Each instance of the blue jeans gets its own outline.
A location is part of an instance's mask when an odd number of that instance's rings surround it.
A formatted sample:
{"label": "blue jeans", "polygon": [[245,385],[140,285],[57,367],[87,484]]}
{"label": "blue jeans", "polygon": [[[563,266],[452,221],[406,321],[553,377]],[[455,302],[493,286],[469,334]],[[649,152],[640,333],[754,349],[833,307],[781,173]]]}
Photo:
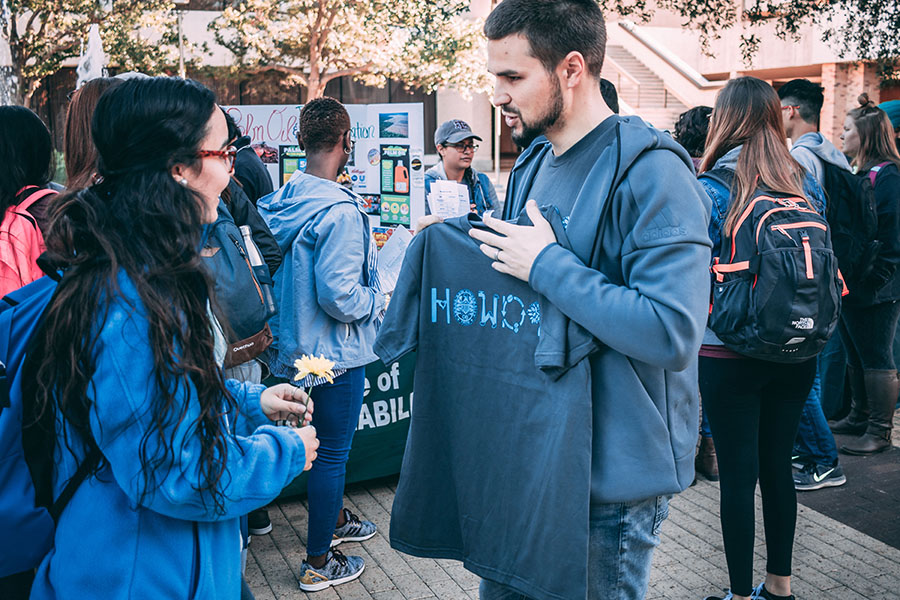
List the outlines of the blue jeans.
{"label": "blue jeans", "polygon": [[847,360],[846,352],[839,331],[835,331],[818,357],[817,365],[821,386],[820,401],[825,418],[831,418],[840,412],[844,404],[844,394]]}
{"label": "blue jeans", "polygon": [[795,450],[806,460],[827,467],[831,467],[837,464],[838,460],[837,450],[833,435],[827,423],[820,400],[821,394],[821,356],[818,361],[819,365],[813,385],[804,405],[794,446]]}
{"label": "blue jeans", "polygon": [[[700,436],[707,438],[712,438],[712,434],[710,428],[708,419],[706,413],[706,411],[701,409],[700,432]],[[702,404],[702,397],[701,399],[701,406]]]}
{"label": "blue jeans", "polygon": [[[646,595],[649,579],[653,552],[659,543],[659,531],[663,521],[667,518],[669,497],[663,496],[635,502],[614,504],[592,504],[590,511],[590,520],[588,566],[588,600],[642,600]],[[482,579],[479,592],[480,600],[529,600],[528,596],[499,583]],[[554,561],[561,557],[548,557],[547,568],[555,568]]]}
{"label": "blue jeans", "polygon": [[326,554],[330,546],[337,521],[343,502],[346,466],[354,434],[358,424],[363,398],[365,378],[365,367],[358,367],[349,370],[335,379],[333,384],[324,384],[313,388],[310,394],[314,402],[312,425],[315,426],[320,444],[316,458],[310,471],[307,488],[309,509],[307,552],[308,556],[320,556]]}

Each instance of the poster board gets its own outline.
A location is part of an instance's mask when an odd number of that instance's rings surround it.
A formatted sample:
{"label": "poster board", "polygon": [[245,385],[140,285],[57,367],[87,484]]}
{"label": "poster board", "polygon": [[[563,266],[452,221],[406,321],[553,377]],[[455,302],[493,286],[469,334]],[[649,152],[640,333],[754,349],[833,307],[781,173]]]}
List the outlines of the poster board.
{"label": "poster board", "polygon": [[[422,103],[392,103],[394,104],[345,105],[351,120],[351,135],[355,142],[346,169],[351,188],[366,200],[371,225],[378,241],[383,243],[398,224],[413,229],[419,217],[425,215],[424,166],[424,111]],[[251,144],[266,165],[276,189],[284,185],[295,171],[306,169],[306,158],[297,141],[301,105],[231,105],[223,107],[235,120],[242,133],[251,137]]]}

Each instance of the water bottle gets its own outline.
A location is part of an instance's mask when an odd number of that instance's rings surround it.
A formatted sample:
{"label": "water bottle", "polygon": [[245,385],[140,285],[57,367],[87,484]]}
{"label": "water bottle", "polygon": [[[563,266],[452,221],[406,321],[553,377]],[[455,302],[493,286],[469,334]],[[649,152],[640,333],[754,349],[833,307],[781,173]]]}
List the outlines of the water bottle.
{"label": "water bottle", "polygon": [[[269,276],[268,269],[263,260],[258,248],[253,240],[250,228],[246,225],[240,225],[240,230],[249,261],[255,273],[263,294],[263,300],[267,311],[270,315],[274,315],[277,311]],[[266,276],[264,278],[260,277],[262,275]]]}

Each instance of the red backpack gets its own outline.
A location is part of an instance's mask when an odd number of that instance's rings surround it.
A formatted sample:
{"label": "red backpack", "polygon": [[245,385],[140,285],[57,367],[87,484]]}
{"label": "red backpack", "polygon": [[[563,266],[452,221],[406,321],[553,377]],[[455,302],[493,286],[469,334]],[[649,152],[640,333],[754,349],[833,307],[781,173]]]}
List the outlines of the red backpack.
{"label": "red backpack", "polygon": [[[57,192],[50,189],[36,189],[21,202],[8,208],[0,225],[0,296],[3,296],[43,276],[43,273],[37,264],[37,259],[45,249],[44,239],[36,220],[27,210],[40,199]],[[27,189],[27,187],[19,191],[17,196]]]}

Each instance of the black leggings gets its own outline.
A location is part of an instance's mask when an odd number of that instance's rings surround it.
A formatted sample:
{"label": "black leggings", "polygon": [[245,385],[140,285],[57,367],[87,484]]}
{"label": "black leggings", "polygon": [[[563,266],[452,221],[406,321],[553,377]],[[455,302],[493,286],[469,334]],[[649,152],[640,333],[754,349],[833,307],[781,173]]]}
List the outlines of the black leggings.
{"label": "black leggings", "polygon": [[704,410],[708,416],[717,456],[720,480],[720,517],[732,593],[749,597],[753,587],[752,578],[755,520],[754,501],[756,484],[758,479],[762,496],[767,554],[767,573],[783,576],[790,576],[793,539],[796,521],[796,494],[792,477],[791,454],[803,407],[814,380],[817,365],[815,359],[799,364],[781,364],[753,359],[721,359],[701,356],[699,360],[699,381]]}

